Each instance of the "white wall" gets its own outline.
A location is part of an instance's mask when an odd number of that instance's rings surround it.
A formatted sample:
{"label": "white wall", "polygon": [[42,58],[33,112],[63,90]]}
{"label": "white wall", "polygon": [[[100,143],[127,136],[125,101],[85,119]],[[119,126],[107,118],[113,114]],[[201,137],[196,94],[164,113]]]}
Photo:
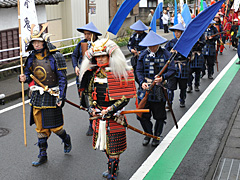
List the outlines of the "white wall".
{"label": "white wall", "polygon": [[[13,7],[15,8],[0,8],[0,31],[6,30],[9,29],[18,28],[19,24],[18,23],[18,11],[17,7]],[[40,5],[36,7],[37,14],[39,23],[43,23],[47,22],[46,14],[45,5]]]}

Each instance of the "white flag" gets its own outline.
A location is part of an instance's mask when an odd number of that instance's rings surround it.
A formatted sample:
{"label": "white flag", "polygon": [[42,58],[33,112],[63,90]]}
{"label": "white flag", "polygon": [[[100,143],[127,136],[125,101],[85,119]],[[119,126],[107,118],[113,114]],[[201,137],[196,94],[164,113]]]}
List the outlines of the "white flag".
{"label": "white flag", "polygon": [[26,48],[25,38],[29,38],[30,37],[31,25],[33,24],[37,25],[34,27],[37,28],[39,30],[37,15],[36,11],[35,4],[34,0],[20,0],[20,12],[21,26],[21,30],[22,48],[22,55],[27,57],[28,53],[26,53]]}
{"label": "white flag", "polygon": [[232,8],[234,8],[234,11],[237,12],[239,8],[239,6],[240,0],[234,0],[234,2]]}

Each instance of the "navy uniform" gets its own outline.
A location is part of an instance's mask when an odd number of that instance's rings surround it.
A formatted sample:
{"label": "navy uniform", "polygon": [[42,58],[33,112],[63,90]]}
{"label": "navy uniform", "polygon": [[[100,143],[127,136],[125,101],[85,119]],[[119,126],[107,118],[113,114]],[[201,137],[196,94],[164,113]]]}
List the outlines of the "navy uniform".
{"label": "navy uniform", "polygon": [[[214,70],[214,66],[216,59],[216,50],[215,43],[219,38],[219,34],[211,38],[213,39],[209,39],[209,37],[217,33],[218,33],[218,31],[214,25],[212,25],[216,22],[212,20],[211,24],[209,26],[205,31],[204,34],[206,42],[206,43],[203,48],[202,52],[204,56],[205,60],[205,64],[206,62],[207,63],[208,77],[209,79],[213,79]],[[206,67],[204,63],[204,65],[202,71],[202,78],[205,74]]]}
{"label": "navy uniform", "polygon": [[[78,70],[78,66],[80,66],[82,62],[83,57],[85,53],[86,52],[82,52],[85,51],[91,47],[91,41],[89,41],[85,38],[86,39],[81,40],[77,45],[71,57],[72,57],[72,64],[75,71],[76,67]],[[94,39],[92,40],[94,41],[98,40],[98,36],[100,36],[102,35],[92,22],[91,22],[86,25],[82,27],[76,29],[80,32],[83,33],[85,32],[83,31],[88,31],[94,35]],[[84,106],[85,106],[84,97],[84,93],[81,93],[81,91],[78,78],[78,74],[76,74],[76,82],[77,86],[78,94],[81,100],[80,104]],[[88,136],[92,136],[93,132],[91,121],[90,120],[88,130],[86,134]],[[84,47],[84,42],[87,46],[88,47]],[[81,49],[84,48],[86,49]]]}
{"label": "navy uniform", "polygon": [[[30,120],[30,125],[35,124],[38,137],[38,141],[39,151],[38,160],[32,163],[33,166],[39,166],[47,161],[47,153],[46,151],[48,146],[47,141],[51,134],[52,131],[61,138],[64,143],[64,152],[68,154],[71,150],[71,142],[70,137],[63,128],[63,117],[62,108],[64,104],[64,98],[65,100],[67,86],[66,69],[67,69],[65,60],[62,54],[57,51],[55,46],[53,46],[49,41],[48,34],[39,34],[39,31],[35,30],[31,36],[30,42],[28,46],[27,51],[32,51],[26,60],[24,72],[26,78],[25,82],[29,84],[32,80],[29,74],[32,74],[41,82],[48,87],[53,90],[57,94],[51,94],[35,83],[35,85],[30,88],[32,92],[30,103],[31,107]],[[39,50],[35,50],[32,42],[39,41],[43,42],[43,48]],[[55,104],[59,102],[62,101],[61,106]]]}
{"label": "navy uniform", "polygon": [[[137,77],[139,81],[140,85],[138,92],[138,98],[140,102],[145,94],[146,90],[143,88],[151,84],[155,77],[161,70],[169,58],[171,54],[166,50],[162,48],[159,44],[161,44],[167,41],[166,39],[158,35],[152,31],[150,31],[140,44],[140,45],[144,46],[148,46],[148,48],[142,52],[138,60],[136,72],[137,72]],[[163,91],[163,86],[161,82],[160,82],[155,85],[153,89],[148,96],[148,100],[144,108],[150,109],[150,113],[143,113],[141,118],[137,117],[140,122],[142,126],[144,131],[150,134],[154,134],[156,136],[160,137],[162,132],[165,121],[167,117],[165,108],[166,102]],[[161,77],[163,82],[173,75],[175,72],[174,62],[172,61],[169,65],[166,71]],[[145,137],[143,141],[143,145],[146,146],[150,141],[150,137]],[[159,143],[159,140],[153,139],[152,146],[156,147]],[[151,115],[156,120],[153,131],[153,124],[151,121]],[[149,48],[158,47],[157,52],[152,52]]]}
{"label": "navy uniform", "polygon": [[[179,53],[178,52],[174,59],[174,61],[176,69],[176,75],[168,80],[168,85],[167,83],[168,90],[168,94],[171,105],[173,103],[174,95],[174,90],[176,90],[178,84],[180,91],[180,100],[179,98],[180,103],[180,107],[185,107],[185,103],[186,95],[187,84],[189,73],[189,62],[188,58],[185,57]],[[178,40],[179,39],[175,38],[171,40],[165,45],[165,48],[169,51],[171,51],[175,44],[176,44]],[[179,31],[183,32],[185,29],[181,23],[178,24],[170,28],[168,28],[172,31],[178,30]]]}
{"label": "navy uniform", "polygon": [[[102,39],[95,42],[93,47],[87,51],[82,63],[80,83],[87,96],[89,107],[95,113],[90,113],[93,117],[97,111],[110,117],[105,119],[99,118],[93,120],[93,127],[94,131],[93,136],[93,148],[96,149],[98,148],[106,153],[108,160],[108,170],[102,174],[103,176],[110,180],[116,179],[120,155],[127,149],[126,138],[126,128],[115,121],[126,121],[126,117],[123,115],[113,115],[117,112],[122,110],[128,103],[130,99],[136,95],[136,91],[134,75],[127,64],[124,56],[119,47],[113,41],[106,39]],[[98,66],[90,70],[88,68],[84,69],[90,62]],[[106,63],[98,63],[103,57],[106,61]]]}
{"label": "navy uniform", "polygon": [[195,73],[195,80],[194,87],[195,91],[199,91],[200,81],[200,76],[201,70],[203,67],[204,61],[204,57],[202,53],[202,49],[205,43],[205,40],[204,35],[202,35],[197,42],[196,42],[191,51],[190,69],[189,73],[187,93],[190,93],[192,90],[192,82],[194,78],[193,73]]}
{"label": "navy uniform", "polygon": [[[137,22],[130,26],[130,29],[135,30],[134,34],[132,34],[130,38],[127,46],[130,52],[132,53],[133,57],[131,59],[131,64],[134,70],[135,79],[138,84],[139,84],[138,79],[136,77],[136,72],[137,60],[141,51],[145,50],[147,48],[143,46],[139,46],[139,44],[144,38],[147,34],[146,32],[143,32],[149,28],[140,20],[137,21]],[[133,53],[134,52],[136,53]]]}

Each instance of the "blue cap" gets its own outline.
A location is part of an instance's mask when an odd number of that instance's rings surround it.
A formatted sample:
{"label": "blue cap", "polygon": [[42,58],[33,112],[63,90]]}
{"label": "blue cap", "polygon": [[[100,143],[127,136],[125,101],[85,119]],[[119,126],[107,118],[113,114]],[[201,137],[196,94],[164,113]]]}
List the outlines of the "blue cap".
{"label": "blue cap", "polygon": [[83,33],[85,31],[89,31],[94,33],[99,36],[101,36],[102,35],[96,27],[91,21],[90,23],[89,23],[82,27],[76,29],[78,30],[78,31]]}
{"label": "blue cap", "polygon": [[211,24],[215,24],[217,22],[213,20],[209,23]]}
{"label": "blue cap", "polygon": [[143,31],[148,30],[148,27],[140,20],[138,20],[138,21],[131,25],[130,28],[130,29],[138,31]]}
{"label": "blue cap", "polygon": [[186,30],[185,29],[182,23],[179,23],[175,25],[168,29],[172,31],[173,31],[177,30],[182,31]]}
{"label": "blue cap", "polygon": [[164,38],[157,34],[153,31],[150,31],[145,37],[139,44],[141,46],[153,46],[161,44],[166,42],[168,40]]}

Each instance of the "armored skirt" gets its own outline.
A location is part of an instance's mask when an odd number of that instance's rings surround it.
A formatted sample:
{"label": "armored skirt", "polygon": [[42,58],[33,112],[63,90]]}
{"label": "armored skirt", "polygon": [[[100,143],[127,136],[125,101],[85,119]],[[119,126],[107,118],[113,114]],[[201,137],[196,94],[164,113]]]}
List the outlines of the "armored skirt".
{"label": "armored skirt", "polygon": [[[107,119],[106,122],[106,153],[109,155],[118,155],[122,153],[126,150],[127,146],[126,139],[126,130],[124,126],[120,125],[112,119]],[[98,139],[99,129],[100,119],[96,119],[98,120],[94,120],[93,125],[93,131],[94,129],[93,138],[93,147],[95,150],[97,139]],[[124,116],[123,118],[125,118]]]}

